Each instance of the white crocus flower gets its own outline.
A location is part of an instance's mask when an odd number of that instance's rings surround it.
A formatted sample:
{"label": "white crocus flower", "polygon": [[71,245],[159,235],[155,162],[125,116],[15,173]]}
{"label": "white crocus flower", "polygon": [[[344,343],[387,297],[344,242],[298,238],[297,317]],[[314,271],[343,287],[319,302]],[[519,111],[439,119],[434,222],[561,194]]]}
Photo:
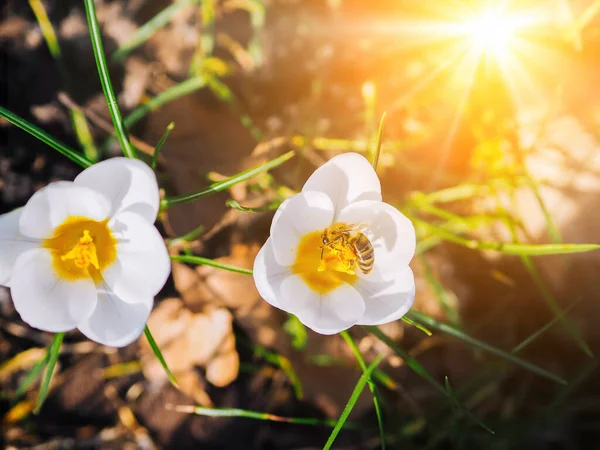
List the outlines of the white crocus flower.
{"label": "white crocus flower", "polygon": [[162,237],[154,225],[159,206],[159,193],[155,175],[149,167],[140,161],[123,158],[113,158],[87,168],[72,182],[63,181],[52,183],[35,193],[24,207],[0,217],[0,285],[10,287],[15,308],[25,322],[38,329],[54,332],[64,332],[77,328],[90,339],[103,344],[118,347],[128,345],[140,336],[153,305],[154,297],[164,285],[170,273],[170,259]]}
{"label": "white crocus flower", "polygon": [[283,202],[275,214],[270,231],[270,237],[257,255],[254,265],[254,278],[261,296],[272,305],[297,316],[302,323],[321,334],[334,334],[355,325],[379,325],[399,319],[411,308],[415,293],[414,277],[409,265],[415,250],[415,231],[411,222],[395,208],[382,201],[380,182],[374,170],[363,155],[348,153],[333,158],[313,173],[300,192]]}

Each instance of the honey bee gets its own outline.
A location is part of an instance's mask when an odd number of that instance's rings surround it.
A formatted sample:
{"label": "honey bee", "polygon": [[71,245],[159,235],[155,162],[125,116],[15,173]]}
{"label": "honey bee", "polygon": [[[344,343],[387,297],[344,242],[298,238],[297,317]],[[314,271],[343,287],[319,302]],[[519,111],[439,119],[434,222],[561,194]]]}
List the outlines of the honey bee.
{"label": "honey bee", "polygon": [[364,229],[364,225],[360,224],[336,224],[325,229],[322,234],[321,259],[323,260],[325,247],[331,249],[343,263],[347,264],[350,273],[354,273],[353,269],[356,264],[364,274],[368,274],[373,268],[374,264],[374,248],[370,240],[359,230]]}

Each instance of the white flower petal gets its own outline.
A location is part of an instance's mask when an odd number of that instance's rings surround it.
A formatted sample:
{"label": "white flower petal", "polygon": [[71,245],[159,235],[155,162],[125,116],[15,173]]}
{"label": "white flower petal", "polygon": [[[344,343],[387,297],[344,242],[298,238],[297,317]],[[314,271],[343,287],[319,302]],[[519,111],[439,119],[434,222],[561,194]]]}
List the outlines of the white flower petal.
{"label": "white flower petal", "polygon": [[363,232],[369,239],[374,246],[375,256],[374,262],[375,266],[373,272],[365,276],[362,272],[356,271],[359,277],[372,281],[380,279],[389,279],[408,265],[414,255],[416,243],[415,230],[410,220],[392,206],[383,202],[366,200],[350,204],[339,213],[338,221],[346,223],[366,223],[367,227]]}
{"label": "white flower petal", "polygon": [[51,236],[55,228],[71,216],[81,216],[100,221],[109,217],[110,207],[110,202],[105,196],[89,188],[75,185],[73,182],[62,181],[52,183],[36,192],[22,209],[19,225],[20,230],[23,235],[33,238],[43,239]]}
{"label": "white flower petal", "polygon": [[85,336],[94,341],[111,347],[123,347],[135,341],[141,334],[144,329],[153,305],[153,300],[150,296],[142,302],[133,304],[125,302],[115,294],[107,291],[99,291],[96,308],[88,318],[78,324],[78,328]]}
{"label": "white flower petal", "polygon": [[363,296],[365,302],[366,308],[363,316],[357,323],[361,325],[379,325],[391,322],[399,319],[406,314],[413,304],[415,293],[415,288],[414,277],[411,269],[408,266],[390,281],[376,282],[372,282],[362,279],[358,280],[354,286],[359,293]]}
{"label": "white flower petal", "polygon": [[33,249],[24,253],[17,259],[11,280],[11,292],[14,305],[22,320],[35,328],[47,331],[56,332],[68,331],[75,328],[79,322],[86,319],[94,310],[97,299],[96,287],[91,279],[76,281],[66,281],[57,278],[52,268],[52,261],[50,253],[44,249]]}
{"label": "white flower petal", "polygon": [[325,194],[318,192],[306,191],[295,195],[283,202],[278,209],[273,219],[270,232],[275,256],[280,265],[290,266],[295,261],[297,247],[301,238],[306,234],[310,232],[323,229],[331,225],[334,215],[334,209],[331,199]]}
{"label": "white flower petal", "polygon": [[284,279],[281,285],[281,304],[286,310],[296,315],[301,322],[312,330],[321,334],[334,334],[349,328],[361,318],[365,310],[365,304],[360,294],[349,284],[344,284],[330,292],[326,294],[319,294],[311,290],[297,274]]}
{"label": "white flower petal", "polygon": [[347,205],[353,202],[363,200],[381,200],[381,185],[376,173],[369,162],[361,155],[354,153],[347,153],[336,156],[317,169],[309,178],[301,191],[318,191],[327,194],[333,201],[336,216]]}
{"label": "white flower petal", "polygon": [[282,309],[278,299],[281,295],[280,287],[283,280],[291,275],[291,270],[284,266],[281,266],[276,260],[273,251],[272,239],[270,237],[260,250],[256,257],[254,262],[253,273],[255,284],[259,293],[263,299],[273,306]]}
{"label": "white flower petal", "polygon": [[83,171],[74,181],[78,185],[88,187],[106,196],[111,202],[112,207],[110,215],[113,217],[120,212],[128,211],[139,213],[148,223],[154,223],[158,212],[160,199],[157,181],[154,173],[149,166],[138,160],[121,157],[117,157],[100,162]]}
{"label": "white flower petal", "polygon": [[31,249],[39,247],[39,243],[37,240],[25,237],[20,234],[19,228],[19,224],[22,208],[20,208],[0,216],[0,285],[9,286],[13,268],[18,257],[24,252]]}
{"label": "white flower petal", "polygon": [[168,279],[171,269],[170,258],[165,244],[158,230],[137,213],[131,212],[124,212],[119,214],[109,222],[109,226],[115,237],[119,241],[117,245],[117,260],[103,271],[102,276],[112,292],[127,302],[136,303],[143,301],[147,298],[153,298],[162,288]]}

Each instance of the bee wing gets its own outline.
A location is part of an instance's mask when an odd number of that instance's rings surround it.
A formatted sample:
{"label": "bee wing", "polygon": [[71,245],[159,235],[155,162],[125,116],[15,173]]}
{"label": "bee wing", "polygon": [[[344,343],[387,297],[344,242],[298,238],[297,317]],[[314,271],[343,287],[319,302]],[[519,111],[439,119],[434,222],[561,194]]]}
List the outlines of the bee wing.
{"label": "bee wing", "polygon": [[354,231],[357,232],[361,232],[367,230],[370,226],[366,223],[361,223],[353,223],[342,229],[339,231],[346,232]]}

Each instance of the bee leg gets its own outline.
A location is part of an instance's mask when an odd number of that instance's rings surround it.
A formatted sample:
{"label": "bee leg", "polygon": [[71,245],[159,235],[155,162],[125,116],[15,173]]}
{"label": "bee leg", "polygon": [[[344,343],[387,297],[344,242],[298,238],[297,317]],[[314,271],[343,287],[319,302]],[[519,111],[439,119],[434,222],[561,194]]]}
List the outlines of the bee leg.
{"label": "bee leg", "polygon": [[318,272],[322,272],[326,270],[326,266],[324,258],[324,253],[325,247],[323,247],[321,253],[321,260],[319,266],[317,270]]}
{"label": "bee leg", "polygon": [[348,268],[346,272],[351,275],[355,275],[353,268],[356,262],[354,259],[350,259],[352,260],[349,260]]}

